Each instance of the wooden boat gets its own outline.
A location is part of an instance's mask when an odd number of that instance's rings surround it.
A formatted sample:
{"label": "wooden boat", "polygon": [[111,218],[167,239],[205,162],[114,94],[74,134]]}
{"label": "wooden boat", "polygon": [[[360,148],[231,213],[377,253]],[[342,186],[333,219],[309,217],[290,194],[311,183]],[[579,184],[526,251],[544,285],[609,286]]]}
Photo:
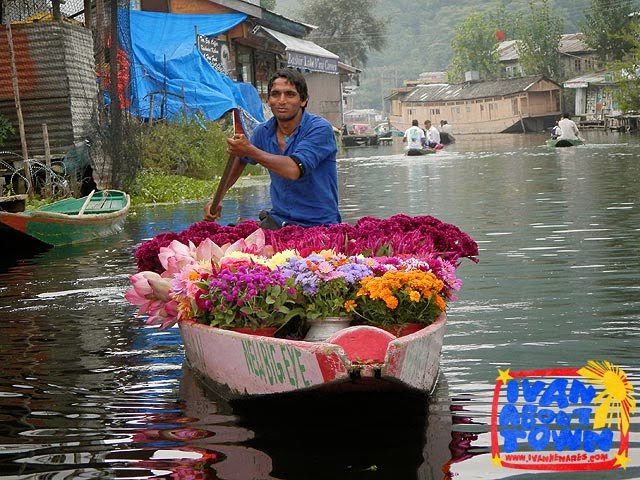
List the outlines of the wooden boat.
{"label": "wooden boat", "polygon": [[546,145],[552,147],[568,147],[580,145],[584,144],[584,141],[578,138],[574,139],[567,139],[551,138],[546,141]]}
{"label": "wooden boat", "polygon": [[415,156],[426,155],[436,153],[437,149],[427,148],[424,148],[420,149],[407,149],[406,151],[406,155],[409,156]]}
{"label": "wooden boat", "polygon": [[14,213],[20,212],[24,211],[26,206],[27,194],[17,194],[8,196],[0,197],[0,211],[4,211]]}
{"label": "wooden boat", "polygon": [[130,207],[130,199],[126,193],[116,190],[97,191],[81,198],[69,198],[43,206],[34,210],[16,213],[0,212],[0,236],[4,246],[21,250],[35,246],[55,246],[83,242],[118,233],[122,230]]}
{"label": "wooden boat", "polygon": [[355,134],[351,134],[349,135],[342,135],[342,143],[344,147],[370,146],[378,145],[378,136],[374,134],[363,134],[359,135]]}
{"label": "wooden boat", "polygon": [[191,321],[183,321],[179,323],[188,364],[210,389],[228,401],[239,400],[283,394],[315,391],[328,392],[417,392],[428,395],[436,385],[447,316],[443,313],[430,325],[414,333],[399,337],[374,326],[355,326],[342,329],[324,341],[312,342],[245,334],[217,328]]}

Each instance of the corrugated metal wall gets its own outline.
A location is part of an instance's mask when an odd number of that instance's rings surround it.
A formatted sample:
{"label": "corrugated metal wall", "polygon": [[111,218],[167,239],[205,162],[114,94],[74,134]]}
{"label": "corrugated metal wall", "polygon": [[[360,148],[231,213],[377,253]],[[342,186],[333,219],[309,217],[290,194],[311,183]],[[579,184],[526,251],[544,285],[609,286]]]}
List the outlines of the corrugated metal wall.
{"label": "corrugated metal wall", "polygon": [[[55,155],[64,154],[75,143],[81,141],[91,133],[98,92],[96,80],[93,44],[91,32],[78,25],[62,22],[39,22],[24,24],[13,24],[10,29],[18,75],[18,89],[29,157],[33,158],[44,154],[43,124],[47,125],[51,152]],[[8,118],[17,132],[1,149],[21,153],[21,143],[18,131],[18,119],[12,79],[11,59],[6,25],[0,25],[0,115]]]}

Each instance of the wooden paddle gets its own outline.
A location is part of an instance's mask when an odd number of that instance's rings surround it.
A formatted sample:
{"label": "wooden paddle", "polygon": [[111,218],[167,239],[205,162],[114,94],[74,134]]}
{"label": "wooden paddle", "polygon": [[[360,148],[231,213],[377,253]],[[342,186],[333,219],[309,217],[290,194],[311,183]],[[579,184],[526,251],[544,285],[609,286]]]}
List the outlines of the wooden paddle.
{"label": "wooden paddle", "polygon": [[87,197],[81,208],[78,213],[78,217],[79,216],[83,215],[86,209],[90,203],[95,192],[95,189],[93,189]]}
{"label": "wooden paddle", "polygon": [[[209,211],[213,215],[214,213],[213,208],[221,202],[225,193],[224,189],[231,171],[234,162],[236,157],[235,155],[230,154],[228,158],[222,175],[212,200]],[[245,132],[244,131],[237,108],[232,110],[234,121],[234,135]]]}

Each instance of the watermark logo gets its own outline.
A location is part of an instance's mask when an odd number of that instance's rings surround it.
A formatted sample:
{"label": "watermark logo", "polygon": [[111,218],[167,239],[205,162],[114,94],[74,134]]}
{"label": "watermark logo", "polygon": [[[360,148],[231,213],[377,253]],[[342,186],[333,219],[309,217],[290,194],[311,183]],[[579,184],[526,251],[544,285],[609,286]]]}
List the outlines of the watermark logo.
{"label": "watermark logo", "polygon": [[590,360],[585,367],[512,372],[508,369],[499,371],[495,387],[492,408],[491,437],[492,462],[497,466],[522,469],[570,471],[626,468],[628,461],[630,415],[635,412],[634,389],[623,370],[607,361],[598,362]]}

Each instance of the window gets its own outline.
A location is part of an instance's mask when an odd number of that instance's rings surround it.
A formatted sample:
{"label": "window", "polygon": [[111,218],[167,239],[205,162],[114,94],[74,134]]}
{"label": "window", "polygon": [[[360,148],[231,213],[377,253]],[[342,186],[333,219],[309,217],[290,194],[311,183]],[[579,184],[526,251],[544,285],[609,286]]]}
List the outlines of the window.
{"label": "window", "polygon": [[253,74],[253,64],[252,51],[248,48],[243,46],[239,46],[237,50],[236,65],[236,71],[239,81],[254,83],[255,81]]}
{"label": "window", "polygon": [[512,104],[512,113],[515,115],[519,115],[518,99],[517,98],[513,98],[511,102]]}

